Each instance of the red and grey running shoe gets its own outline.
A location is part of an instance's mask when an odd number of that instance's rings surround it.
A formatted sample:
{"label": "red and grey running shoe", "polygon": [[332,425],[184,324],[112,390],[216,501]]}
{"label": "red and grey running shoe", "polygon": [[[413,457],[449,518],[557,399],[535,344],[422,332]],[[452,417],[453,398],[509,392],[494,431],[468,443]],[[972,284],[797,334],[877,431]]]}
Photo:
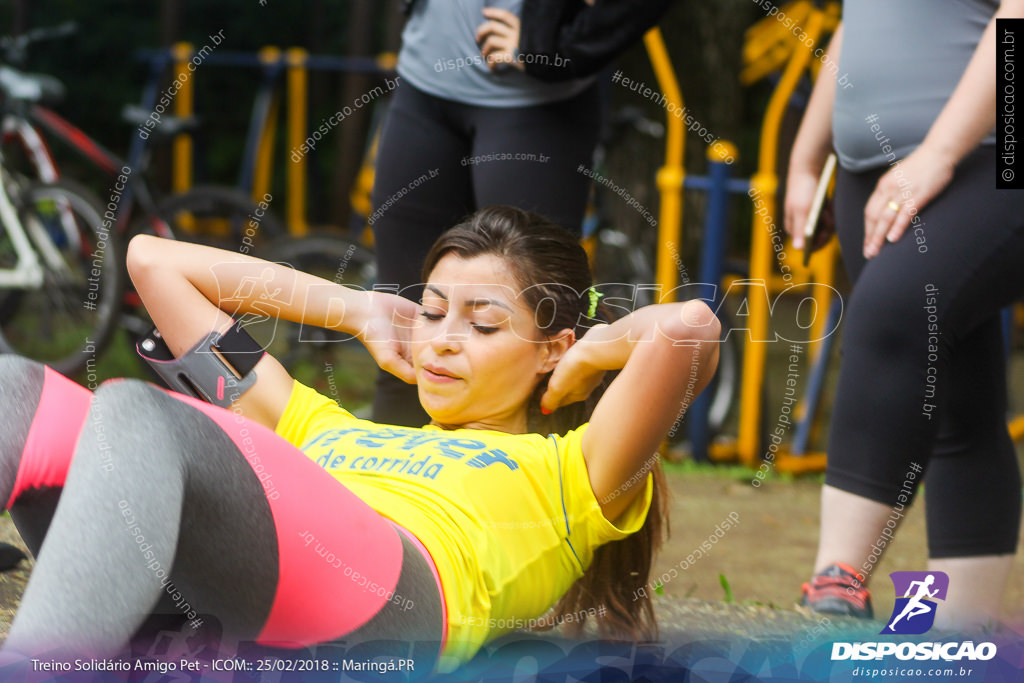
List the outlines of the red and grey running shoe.
{"label": "red and grey running shoe", "polygon": [[862,585],[865,579],[852,568],[843,564],[834,564],[812,577],[811,582],[802,584],[802,596],[800,604],[820,613],[841,615],[864,619],[873,619],[873,612],[869,590]]}

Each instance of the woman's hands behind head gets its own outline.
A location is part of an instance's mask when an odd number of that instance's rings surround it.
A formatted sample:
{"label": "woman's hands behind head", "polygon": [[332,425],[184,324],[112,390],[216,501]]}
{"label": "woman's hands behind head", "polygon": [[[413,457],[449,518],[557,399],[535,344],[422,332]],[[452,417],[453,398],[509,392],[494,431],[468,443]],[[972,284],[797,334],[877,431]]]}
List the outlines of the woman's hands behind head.
{"label": "woman's hands behind head", "polygon": [[369,303],[366,320],[361,329],[357,334],[357,338],[364,344],[380,367],[405,382],[412,384],[416,382],[412,361],[410,342],[412,330],[418,323],[418,304],[400,296],[383,292],[367,292]]}
{"label": "woman's hands behind head", "polygon": [[599,367],[601,344],[607,345],[610,341],[601,338],[600,329],[609,327],[605,324],[600,324],[593,327],[562,356],[551,375],[547,388],[541,399],[541,411],[547,414],[565,405],[585,400],[600,384],[605,374],[606,370]]}

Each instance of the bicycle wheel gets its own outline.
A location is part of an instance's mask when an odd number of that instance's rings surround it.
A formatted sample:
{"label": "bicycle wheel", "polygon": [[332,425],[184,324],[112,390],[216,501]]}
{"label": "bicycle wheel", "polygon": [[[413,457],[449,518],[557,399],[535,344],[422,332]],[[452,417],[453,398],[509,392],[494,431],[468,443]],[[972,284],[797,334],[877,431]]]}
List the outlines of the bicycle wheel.
{"label": "bicycle wheel", "polygon": [[29,185],[15,197],[21,226],[0,226],[0,268],[13,268],[17,262],[9,230],[24,229],[44,273],[40,286],[0,289],[0,352],[19,354],[47,364],[62,374],[73,374],[82,370],[106,345],[114,328],[121,292],[122,249],[114,233],[103,227],[101,203],[87,190],[68,181]]}
{"label": "bicycle wheel", "polygon": [[[372,398],[377,366],[361,343],[349,335],[317,327],[303,326],[285,321],[267,319],[246,327],[262,345],[284,365],[295,379],[333,398],[349,408],[368,403]],[[355,289],[372,290],[376,277],[374,254],[365,247],[338,235],[327,233],[316,233],[302,238],[286,238],[270,243],[260,250],[259,256]]]}
{"label": "bicycle wheel", "polygon": [[241,192],[232,188],[212,186],[198,186],[184,193],[166,198],[156,207],[157,216],[166,222],[175,238],[244,253],[253,253],[257,248],[285,235],[286,231],[283,225],[269,210],[269,202],[257,203]]}

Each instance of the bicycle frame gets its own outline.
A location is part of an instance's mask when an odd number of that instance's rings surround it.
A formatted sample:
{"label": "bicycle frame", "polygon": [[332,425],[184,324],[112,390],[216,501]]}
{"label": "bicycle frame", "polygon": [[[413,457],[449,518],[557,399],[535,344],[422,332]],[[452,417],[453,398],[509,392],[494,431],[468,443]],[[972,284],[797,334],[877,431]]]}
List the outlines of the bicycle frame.
{"label": "bicycle frame", "polygon": [[[66,271],[66,265],[46,230],[31,216],[27,216],[29,223],[23,222],[8,192],[11,180],[0,164],[0,220],[10,238],[17,257],[17,265],[13,268],[0,269],[0,289],[23,288],[40,289],[44,283],[44,276],[41,264],[33,248],[33,241],[50,269],[54,271]],[[65,223],[64,227],[73,240],[74,236]],[[66,207],[57,207],[63,214]]]}
{"label": "bicycle frame", "polygon": [[[128,180],[117,209],[117,232],[124,234],[127,224],[127,218],[131,213],[131,208],[136,200],[142,205],[144,211],[150,214],[154,213],[155,201],[152,194],[141,175],[141,171],[148,149],[143,141],[138,140],[141,144],[133,144],[133,154],[127,161],[122,159],[91,138],[82,130],[52,110],[37,104],[27,107],[26,117],[31,123],[39,125],[46,131],[67,144],[110,177],[117,177],[122,173],[127,176]],[[128,169],[128,173],[123,173],[123,169]]]}
{"label": "bicycle frame", "polygon": [[[121,158],[96,141],[79,128],[56,112],[38,103],[20,100],[6,106],[7,114],[4,124],[16,130],[21,139],[31,147],[31,156],[40,173],[40,180],[56,181],[57,173],[43,135],[39,135],[38,128],[62,141],[113,179],[125,174],[128,179],[116,210],[115,231],[124,235],[136,200],[147,215],[155,215],[156,201],[143,176],[148,160],[148,139],[133,132],[127,161]],[[143,91],[141,108],[151,112],[158,98],[157,79],[151,78]],[[166,60],[157,60],[151,66],[156,74],[166,66]],[[41,172],[47,167],[52,170],[52,178]]]}
{"label": "bicycle frame", "polygon": [[0,289],[19,288],[25,287],[38,288],[43,285],[43,271],[35,252],[6,190],[7,185],[6,178],[2,178],[0,184],[0,220],[5,227],[17,255],[17,265],[10,269],[0,269]]}
{"label": "bicycle frame", "polygon": [[53,182],[58,179],[59,173],[45,141],[37,129],[22,117],[13,114],[9,114],[4,117],[2,124],[2,132],[5,141],[10,138],[16,138],[33,168],[38,178],[44,182]]}

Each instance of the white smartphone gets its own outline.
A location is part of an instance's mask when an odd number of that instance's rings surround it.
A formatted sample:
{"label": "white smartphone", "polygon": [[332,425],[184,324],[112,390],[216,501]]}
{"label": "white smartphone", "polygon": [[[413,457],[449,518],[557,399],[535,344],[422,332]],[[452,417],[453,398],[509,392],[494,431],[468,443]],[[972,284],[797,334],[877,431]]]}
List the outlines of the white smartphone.
{"label": "white smartphone", "polygon": [[834,176],[837,163],[837,156],[833,152],[827,158],[818,182],[812,204],[803,231],[804,236],[803,259],[803,266],[807,267],[817,236],[821,229],[821,213]]}

